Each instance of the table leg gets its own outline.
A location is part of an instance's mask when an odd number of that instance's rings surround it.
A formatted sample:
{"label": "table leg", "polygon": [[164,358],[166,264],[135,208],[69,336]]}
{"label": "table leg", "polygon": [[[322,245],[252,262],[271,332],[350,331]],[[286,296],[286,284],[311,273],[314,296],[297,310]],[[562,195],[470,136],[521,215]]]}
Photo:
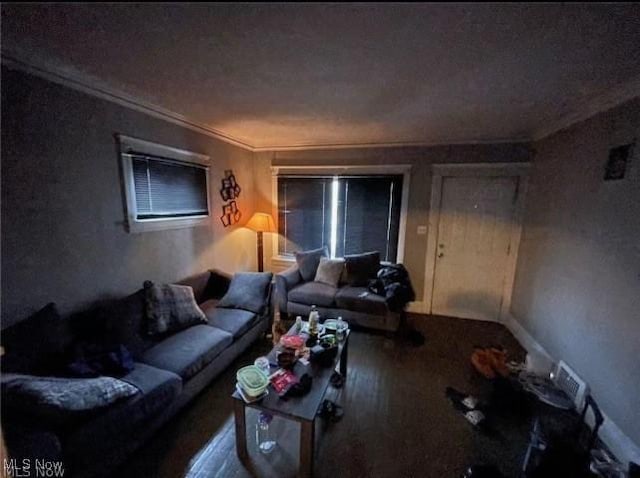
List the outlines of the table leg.
{"label": "table leg", "polygon": [[235,429],[236,441],[236,449],[237,455],[241,462],[246,461],[248,457],[246,433],[246,423],[245,404],[240,400],[234,400]]}
{"label": "table leg", "polygon": [[339,366],[340,373],[346,381],[347,370],[348,354],[348,343],[345,343],[343,347],[340,359]]}
{"label": "table leg", "polygon": [[300,447],[300,463],[299,476],[302,478],[311,478],[313,473],[314,451],[315,425],[315,420],[305,421],[301,422]]}

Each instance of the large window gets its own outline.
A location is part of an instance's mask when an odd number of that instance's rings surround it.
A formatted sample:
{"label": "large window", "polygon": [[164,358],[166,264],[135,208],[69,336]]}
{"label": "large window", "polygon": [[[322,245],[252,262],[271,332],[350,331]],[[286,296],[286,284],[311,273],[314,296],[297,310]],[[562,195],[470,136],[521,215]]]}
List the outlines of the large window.
{"label": "large window", "polygon": [[208,222],[209,215],[208,186],[208,157],[197,154],[132,138],[120,136],[120,142],[124,184],[127,207],[127,220],[129,231],[135,232],[193,226]]}
{"label": "large window", "polygon": [[333,258],[368,251],[379,251],[382,260],[397,261],[403,177],[399,175],[369,176],[322,176],[318,177],[278,176],[278,216],[279,234],[278,253],[282,256],[290,255],[295,251],[327,246]]}

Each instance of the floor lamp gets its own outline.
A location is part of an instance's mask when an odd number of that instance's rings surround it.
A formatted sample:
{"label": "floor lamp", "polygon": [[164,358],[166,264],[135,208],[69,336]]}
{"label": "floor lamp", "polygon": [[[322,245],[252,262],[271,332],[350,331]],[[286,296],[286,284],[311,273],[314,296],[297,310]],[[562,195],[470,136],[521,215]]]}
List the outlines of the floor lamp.
{"label": "floor lamp", "polygon": [[271,233],[276,232],[275,225],[272,216],[267,213],[255,212],[246,225],[249,228],[257,232],[257,246],[258,268],[258,272],[263,272],[263,233],[266,232]]}

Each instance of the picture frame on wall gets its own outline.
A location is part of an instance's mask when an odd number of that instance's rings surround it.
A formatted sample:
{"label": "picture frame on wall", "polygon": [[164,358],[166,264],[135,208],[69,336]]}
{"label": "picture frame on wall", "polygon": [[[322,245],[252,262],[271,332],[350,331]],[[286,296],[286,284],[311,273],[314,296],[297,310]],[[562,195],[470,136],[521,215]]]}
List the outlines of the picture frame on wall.
{"label": "picture frame on wall", "polygon": [[628,166],[629,161],[632,156],[635,144],[635,142],[611,148],[609,151],[609,156],[605,168],[604,180],[607,181],[624,179]]}

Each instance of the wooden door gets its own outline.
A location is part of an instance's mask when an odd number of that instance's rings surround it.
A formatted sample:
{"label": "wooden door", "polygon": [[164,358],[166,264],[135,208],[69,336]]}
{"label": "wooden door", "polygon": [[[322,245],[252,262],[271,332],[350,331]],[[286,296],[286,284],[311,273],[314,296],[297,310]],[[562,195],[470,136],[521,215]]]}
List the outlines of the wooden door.
{"label": "wooden door", "polygon": [[431,313],[439,315],[495,321],[499,320],[508,255],[510,251],[510,240],[518,191],[518,177],[443,177],[441,201],[438,228]]}

